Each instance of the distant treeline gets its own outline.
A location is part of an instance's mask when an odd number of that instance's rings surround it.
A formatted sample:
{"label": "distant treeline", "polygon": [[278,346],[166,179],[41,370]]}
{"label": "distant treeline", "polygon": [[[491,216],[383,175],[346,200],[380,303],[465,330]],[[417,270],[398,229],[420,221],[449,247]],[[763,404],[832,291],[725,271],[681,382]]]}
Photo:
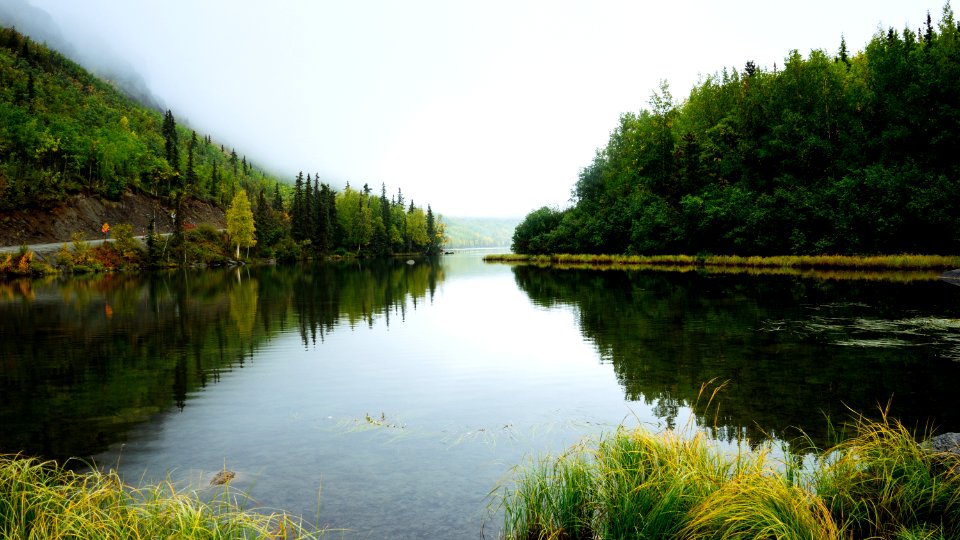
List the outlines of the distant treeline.
{"label": "distant treeline", "polygon": [[649,102],[650,110],[623,114],[606,147],[581,172],[574,190],[574,206],[561,210],[545,207],[531,212],[513,233],[513,250],[522,253],[708,253],[754,255],[795,254],[958,253],[960,248],[960,30],[948,2],[938,25],[928,16],[920,29],[878,31],[863,51],[851,55],[843,38],[836,56],[814,49],[805,60],[796,50],[790,53],[783,66],[765,70],[748,61],[743,69],[713,74],[693,88],[685,102],[675,102],[665,81]]}
{"label": "distant treeline", "polygon": [[445,246],[451,248],[470,248],[505,247],[510,245],[513,232],[520,220],[516,218],[488,218],[466,217],[453,217],[445,216],[446,234],[447,240]]}
{"label": "distant treeline", "polygon": [[[296,258],[345,253],[368,256],[382,256],[400,252],[438,253],[445,239],[443,225],[429,206],[425,210],[405,201],[401,190],[388,199],[384,185],[378,198],[366,184],[360,192],[348,185],[339,193],[315,177],[299,175],[292,186],[261,170],[235,151],[178,124],[172,111],[159,112],[142,106],[67,58],[11,28],[0,28],[0,212],[19,209],[46,211],[64,204],[73,193],[87,193],[118,201],[126,191],[139,191],[160,199],[174,211],[176,229],[170,249],[164,249],[162,260],[147,252],[145,265],[189,264],[191,246],[178,210],[185,199],[204,200],[223,208],[249,196],[256,241],[243,241],[252,256]],[[222,259],[229,253],[230,242],[225,240],[222,253],[213,254]]]}

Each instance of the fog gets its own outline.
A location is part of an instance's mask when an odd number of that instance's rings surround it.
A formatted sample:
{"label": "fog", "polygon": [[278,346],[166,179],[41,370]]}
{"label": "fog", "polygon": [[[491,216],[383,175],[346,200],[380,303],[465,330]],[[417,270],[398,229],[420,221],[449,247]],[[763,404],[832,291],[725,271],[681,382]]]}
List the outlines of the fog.
{"label": "fog", "polygon": [[795,49],[805,55],[813,48],[835,54],[843,34],[851,51],[861,49],[878,29],[920,27],[928,11],[938,20],[943,6],[930,0],[814,0],[803,2],[678,0],[674,2],[519,2],[377,1],[345,2],[293,0],[283,2],[162,0],[0,0],[0,16],[40,41],[46,41],[158,107],[170,107],[179,121],[225,144],[263,168],[291,181],[298,171],[315,172],[335,186],[385,183],[390,193],[400,188],[417,202],[449,216],[519,217],[543,205],[565,207],[579,172],[605,144],[621,113],[643,109],[662,79],[668,80],[674,99],[681,101],[700,78],[725,68],[741,69],[748,59],[769,70]]}

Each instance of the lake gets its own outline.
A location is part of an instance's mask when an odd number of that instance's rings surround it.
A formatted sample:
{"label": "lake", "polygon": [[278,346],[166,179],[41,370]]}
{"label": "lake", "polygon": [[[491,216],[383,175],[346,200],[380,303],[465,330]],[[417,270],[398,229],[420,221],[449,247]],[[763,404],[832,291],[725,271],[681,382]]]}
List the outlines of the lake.
{"label": "lake", "polygon": [[828,425],[840,426],[855,410],[874,417],[889,403],[891,415],[921,430],[960,431],[960,287],[934,279],[838,279],[834,276],[721,275],[632,270],[551,269],[483,263],[480,252],[461,252],[434,260],[346,263],[0,282],[0,451],[60,459],[77,455],[118,470],[129,483],[169,479],[208,498],[219,492],[205,485],[224,467],[239,473],[232,485],[250,498],[248,505],[288,511],[346,538],[496,538],[500,526],[491,492],[509,481],[513,467],[538,454],[556,453],[587,436],[609,432],[622,424],[655,430],[704,428],[720,446],[790,444],[801,432],[820,446],[833,440]]}

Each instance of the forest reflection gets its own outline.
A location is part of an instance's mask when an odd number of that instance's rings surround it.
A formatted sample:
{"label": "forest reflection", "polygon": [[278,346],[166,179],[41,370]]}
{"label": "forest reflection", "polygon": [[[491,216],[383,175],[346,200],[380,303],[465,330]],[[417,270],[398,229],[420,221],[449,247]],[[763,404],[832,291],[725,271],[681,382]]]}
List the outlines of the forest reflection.
{"label": "forest reflection", "polygon": [[[645,402],[671,428],[681,407],[691,407],[699,422],[718,438],[756,442],[772,439],[790,440],[803,432],[820,445],[830,443],[829,422],[838,425],[850,419],[853,411],[873,416],[892,399],[892,415],[915,427],[936,426],[942,430],[960,430],[960,401],[951,383],[960,375],[955,290],[941,282],[896,283],[892,282],[815,280],[786,276],[738,276],[632,271],[550,270],[527,265],[512,268],[517,285],[541,306],[574,308],[583,336],[594,344],[602,361],[611,363],[627,399]],[[711,401],[715,388],[724,386]]]}
{"label": "forest reflection", "polygon": [[442,269],[426,260],[410,266],[398,260],[374,264],[336,264],[187,271],[133,275],[112,274],[73,278],[0,282],[0,421],[0,452],[59,458],[94,455],[118,440],[133,426],[173,407],[182,411],[188,406],[190,395],[219,380],[223,373],[243,367],[261,346],[279,334],[297,331],[304,346],[314,345],[339,327],[372,326],[380,317],[388,324],[431,297],[443,278]]}

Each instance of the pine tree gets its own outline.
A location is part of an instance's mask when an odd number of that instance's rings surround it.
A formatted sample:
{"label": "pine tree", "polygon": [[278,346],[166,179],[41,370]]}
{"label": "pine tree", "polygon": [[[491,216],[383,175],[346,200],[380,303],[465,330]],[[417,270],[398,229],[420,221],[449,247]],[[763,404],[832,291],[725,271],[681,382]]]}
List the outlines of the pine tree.
{"label": "pine tree", "polygon": [[427,253],[434,256],[439,250],[439,243],[436,237],[436,229],[434,217],[430,205],[428,204],[426,219],[427,241]]}
{"label": "pine tree", "polygon": [[165,140],[165,154],[167,161],[174,170],[180,172],[178,138],[175,119],[171,111],[168,109],[165,114],[161,130],[161,132]]}
{"label": "pine tree", "polygon": [[197,139],[195,131],[193,131],[190,143],[188,149],[188,154],[187,165],[185,173],[185,179],[186,189],[196,191],[197,179],[194,167],[194,155]]}
{"label": "pine tree", "polygon": [[301,217],[303,230],[302,235],[303,239],[308,239],[312,241],[315,237],[314,214],[313,210],[315,197],[313,191],[313,186],[310,173],[308,173],[305,184],[302,207],[301,209],[302,215]]}
{"label": "pine tree", "polygon": [[837,60],[849,66],[850,62],[848,56],[848,51],[844,36],[841,36],[841,42]]}
{"label": "pine tree", "polygon": [[294,194],[291,211],[291,233],[294,240],[300,241],[304,239],[303,206],[304,201],[303,184],[303,175],[301,170],[296,179]]}
{"label": "pine tree", "polygon": [[333,202],[330,196],[331,191],[329,186],[325,183],[319,185],[317,196],[317,214],[316,241],[318,253],[327,253],[332,249],[333,229],[333,222],[331,219],[331,205]]}
{"label": "pine tree", "polygon": [[209,193],[222,204],[225,202],[222,199],[222,192],[220,184],[220,178],[216,160],[214,161],[212,167],[210,178],[210,186]]}
{"label": "pine tree", "polygon": [[283,212],[283,200],[281,195],[279,186],[279,182],[276,182],[275,185],[274,195],[272,205],[273,209],[277,212]]}
{"label": "pine tree", "polygon": [[391,224],[391,214],[390,209],[391,207],[387,200],[386,196],[386,192],[385,183],[382,183],[382,187],[380,200],[381,204],[381,215],[384,226],[388,234],[390,230]]}

